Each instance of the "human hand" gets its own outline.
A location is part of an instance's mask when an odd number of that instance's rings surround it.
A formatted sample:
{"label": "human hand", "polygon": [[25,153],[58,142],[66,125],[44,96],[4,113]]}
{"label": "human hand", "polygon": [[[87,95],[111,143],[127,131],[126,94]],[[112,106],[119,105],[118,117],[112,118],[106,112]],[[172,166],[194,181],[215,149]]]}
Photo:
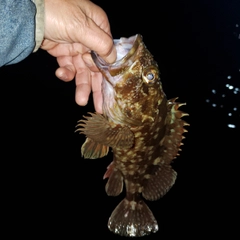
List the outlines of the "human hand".
{"label": "human hand", "polygon": [[75,98],[77,103],[82,106],[87,104],[90,92],[93,92],[94,107],[97,112],[102,113],[102,98],[101,87],[102,75],[94,64],[90,55],[90,51],[93,50],[105,60],[110,63],[114,62],[116,59],[116,52],[111,35],[109,22],[106,13],[98,6],[88,0],[45,0],[45,36],[41,48],[57,58],[59,67],[56,71],[56,76],[63,81],[71,81],[75,76],[76,86],[76,91]]}

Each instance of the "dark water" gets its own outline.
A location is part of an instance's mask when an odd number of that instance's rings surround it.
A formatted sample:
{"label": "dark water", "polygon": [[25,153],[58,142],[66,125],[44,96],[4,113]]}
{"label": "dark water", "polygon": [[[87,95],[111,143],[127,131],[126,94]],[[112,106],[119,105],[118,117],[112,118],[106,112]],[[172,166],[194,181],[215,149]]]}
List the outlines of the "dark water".
{"label": "dark water", "polygon": [[[240,122],[240,2],[236,0],[204,1],[173,0],[166,3],[151,1],[142,4],[138,1],[131,6],[128,1],[96,1],[108,14],[114,38],[127,37],[139,33],[143,35],[144,41],[159,63],[164,90],[169,98],[179,96],[179,101],[188,103],[182,109],[191,115],[186,119],[191,125],[185,139],[182,154],[173,162],[173,167],[178,173],[177,182],[168,194],[158,201],[148,203],[159,223],[160,229],[156,234],[149,235],[146,239],[172,239],[178,237],[186,239],[195,239],[199,237],[217,237],[222,236],[232,239],[233,234],[240,235],[235,220],[239,214],[239,181],[238,177]],[[76,122],[88,111],[94,111],[92,101],[85,107],[78,106],[74,101],[75,82],[65,83],[58,80],[54,74],[57,64],[54,58],[40,50],[18,64],[1,68],[0,75],[2,86],[2,117],[3,162],[8,164],[3,168],[6,174],[4,184],[7,188],[6,200],[11,204],[9,218],[18,224],[23,223],[19,235],[30,236],[29,227],[34,231],[34,236],[45,236],[48,229],[51,237],[63,236],[67,239],[85,238],[83,233],[91,237],[121,239],[107,230],[107,221],[112,211],[123,197],[107,197],[104,188],[106,182],[101,179],[111,159],[111,155],[102,159],[88,160],[81,158],[80,149],[85,137],[74,133]]]}

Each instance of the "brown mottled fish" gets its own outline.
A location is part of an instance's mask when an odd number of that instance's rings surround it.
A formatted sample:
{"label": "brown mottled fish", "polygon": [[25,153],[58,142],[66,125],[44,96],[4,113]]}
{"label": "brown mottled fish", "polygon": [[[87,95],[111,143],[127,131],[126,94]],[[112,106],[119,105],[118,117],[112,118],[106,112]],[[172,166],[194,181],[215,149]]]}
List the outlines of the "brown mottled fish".
{"label": "brown mottled fish", "polygon": [[123,236],[138,237],[159,231],[157,221],[143,199],[154,201],[158,199],[168,192],[175,182],[177,174],[171,167],[171,162],[177,156],[184,137],[183,133],[187,131],[183,127],[189,125],[180,118],[189,115],[178,110],[182,103],[174,102],[178,98],[167,100],[161,84],[158,65],[144,44],[141,35],[136,35],[129,38],[121,38],[115,41],[117,52],[117,61],[109,65],[92,51],[92,57],[96,65],[104,76],[102,84],[103,102],[103,114],[91,113],[79,122],[77,131],[87,136],[86,140],[81,149],[82,155],[86,158],[100,158],[108,154],[109,147],[111,147],[114,157],[103,178],[109,178],[105,188],[108,196],[118,196],[122,191],[125,184],[126,196],[113,211],[108,222],[108,228],[115,233]]}

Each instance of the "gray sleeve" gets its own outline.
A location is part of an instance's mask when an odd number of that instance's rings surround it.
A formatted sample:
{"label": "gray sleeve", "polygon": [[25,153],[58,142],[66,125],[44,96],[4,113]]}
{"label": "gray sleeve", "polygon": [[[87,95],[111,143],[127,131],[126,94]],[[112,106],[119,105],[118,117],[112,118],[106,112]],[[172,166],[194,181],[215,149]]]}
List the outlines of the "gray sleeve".
{"label": "gray sleeve", "polygon": [[37,18],[35,1],[25,0],[18,1],[14,0],[1,0],[0,9],[0,21],[1,25],[0,32],[0,66],[17,63],[27,57],[31,53],[33,52],[36,46],[36,50],[40,45],[35,40],[35,30]]}

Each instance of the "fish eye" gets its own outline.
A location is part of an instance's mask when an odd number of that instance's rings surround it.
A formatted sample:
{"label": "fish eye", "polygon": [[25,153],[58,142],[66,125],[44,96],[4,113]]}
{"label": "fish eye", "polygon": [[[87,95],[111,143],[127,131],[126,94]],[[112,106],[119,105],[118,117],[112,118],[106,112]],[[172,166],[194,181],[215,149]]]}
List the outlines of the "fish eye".
{"label": "fish eye", "polygon": [[158,73],[157,69],[151,67],[151,68],[144,69],[143,74],[142,72],[142,76],[145,82],[149,84],[152,83],[154,83],[157,78],[158,74]]}
{"label": "fish eye", "polygon": [[149,72],[146,77],[149,81],[152,81],[154,78],[155,77],[153,73],[151,72]]}

